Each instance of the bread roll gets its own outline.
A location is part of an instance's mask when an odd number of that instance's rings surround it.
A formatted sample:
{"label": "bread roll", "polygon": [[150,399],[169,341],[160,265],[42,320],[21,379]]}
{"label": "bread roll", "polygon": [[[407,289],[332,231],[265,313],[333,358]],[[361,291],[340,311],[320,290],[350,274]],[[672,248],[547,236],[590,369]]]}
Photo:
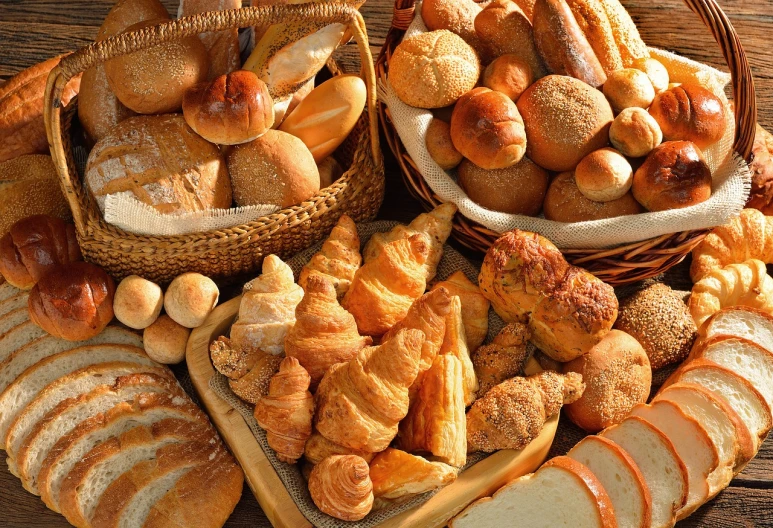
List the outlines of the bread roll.
{"label": "bread roll", "polygon": [[622,58],[624,67],[630,67],[635,60],[644,57],[649,57],[649,52],[647,47],[641,38],[637,28],[624,6],[617,0],[599,0],[603,6],[609,21],[612,28],[613,34]]}
{"label": "bread roll", "polygon": [[455,106],[451,121],[451,136],[455,147],[461,154],[480,167],[486,169],[502,169],[516,164],[523,158],[526,148],[526,136],[522,119],[517,107],[507,96],[484,87],[479,87],[462,96]]}
{"label": "bread roll", "polygon": [[108,14],[99,29],[97,35],[96,40],[103,40],[108,37],[116,35],[124,31],[131,26],[147,20],[169,19],[169,13],[159,0],[118,0]]}
{"label": "bread roll", "polygon": [[437,108],[447,106],[455,102],[477,84],[480,73],[480,65],[474,49],[458,36],[446,30],[439,30],[413,36],[402,41],[395,50],[390,60],[389,81],[399,98],[408,105],[423,108]]}
{"label": "bread roll", "polygon": [[693,142],[699,149],[704,149],[720,140],[724,134],[726,125],[724,105],[721,100],[710,91],[697,84],[684,84],[671,88],[657,95],[649,108],[649,112],[659,124],[666,141],[682,140]]}
{"label": "bread roll", "polygon": [[266,86],[253,72],[243,70],[216,77],[213,81],[198,84],[186,92],[182,103],[183,115],[188,125],[198,134],[210,142],[225,145],[233,145],[247,142],[257,138],[271,128],[274,123],[274,113],[273,102]]}
{"label": "bread roll", "polygon": [[623,197],[631,188],[633,176],[633,170],[630,164],[622,154],[611,148],[604,148],[593,152],[584,158],[578,165],[575,171],[575,179],[577,187],[584,196],[591,200],[601,202],[609,202]]}
{"label": "bread roll", "polygon": [[474,22],[476,17],[481,11],[481,7],[473,0],[423,0],[421,8],[422,19],[429,30],[448,30],[459,36],[476,50],[482,51],[481,39],[475,30]]}
{"label": "bread roll", "polygon": [[600,87],[606,80],[606,74],[593,49],[578,24],[565,0],[536,0],[533,17],[534,37],[538,51],[548,69],[551,73],[570,76],[580,80],[594,87]]}
{"label": "bread roll", "polygon": [[364,109],[367,97],[366,85],[359,76],[350,74],[333,77],[313,89],[284,120],[278,129],[300,138],[312,153],[314,160],[318,163],[333,153],[343,142],[355,127]]}
{"label": "bread roll", "polygon": [[611,105],[613,110],[618,113],[627,108],[635,107],[644,108],[648,108],[655,97],[655,90],[648,76],[643,72],[639,70],[631,68],[627,68],[611,72],[603,88],[603,93],[607,98]]}
{"label": "bread roll", "polygon": [[630,192],[615,200],[604,202],[593,201],[585,197],[577,187],[573,173],[565,172],[555,177],[548,188],[543,207],[543,211],[546,219],[569,223],[596,220],[640,213],[644,211],[640,204],[636,201]]}
{"label": "bread roll", "polygon": [[688,207],[708,200],[711,195],[711,172],[700,149],[693,143],[686,141],[670,141],[662,144],[654,149],[634,175],[632,191],[637,201],[650,211],[658,211]]}
{"label": "bread roll", "polygon": [[163,306],[163,292],[158,285],[137,275],[129,275],[118,284],[114,297],[113,310],[117,319],[128,327],[139,330],[147,327],[154,323],[158,317]]}
{"label": "bread roll", "polygon": [[298,204],[313,197],[320,190],[320,176],[312,154],[300,139],[287,133],[276,130],[269,130],[266,134],[251,142],[235,146],[227,156],[228,169],[231,175],[235,203],[241,206],[263,204],[274,204],[284,208]]}
{"label": "bread roll", "polygon": [[[180,110],[185,92],[196,84],[206,80],[209,69],[209,62],[206,50],[196,35],[178,40],[174,40],[140,51],[112,58],[104,63],[106,73],[110,87],[121,103],[135,112],[143,114],[170,113]],[[124,33],[135,31],[164,22],[157,19],[142,22],[128,27]]]}
{"label": "bread roll", "polygon": [[177,364],[181,362],[185,359],[185,355],[187,343],[191,330],[175,322],[172,318],[165,314],[161,316],[152,324],[143,330],[143,344],[147,354],[153,360],[162,364]]}
{"label": "bread roll", "polygon": [[551,75],[536,82],[518,99],[517,105],[524,122],[527,139],[527,156],[540,166],[553,171],[562,171],[573,170],[582,158],[593,151],[606,146],[608,139],[608,131],[614,116],[611,107],[601,92],[574,78],[556,75]]}
{"label": "bread roll", "polygon": [[639,157],[647,155],[663,141],[663,134],[657,122],[644,108],[632,107],[624,110],[616,117],[611,126],[609,133],[610,141],[614,147],[625,155],[631,157]]}
{"label": "bread roll", "polygon": [[81,341],[89,339],[101,333],[113,317],[113,300],[115,285],[112,278],[102,269],[92,264],[80,261],[56,266],[38,281],[30,293],[28,303],[30,318],[34,323],[53,336],[69,341]]}
{"label": "bread roll", "polygon": [[85,178],[86,185],[95,198],[100,208],[104,213],[105,197],[110,194],[123,193],[151,206],[161,213],[191,212],[215,208],[229,208],[231,204],[231,184],[225,164],[219,149],[196,134],[186,123],[182,115],[161,115],[157,116],[137,116],[121,122],[96,144],[89,155]]}
{"label": "bread roll", "polygon": [[645,73],[649,78],[652,84],[656,94],[666,90],[669,86],[670,80],[668,71],[662,63],[655,59],[647,57],[643,57],[632,62],[631,67],[639,70]]}
{"label": "bread roll", "polygon": [[445,170],[449,170],[454,168],[459,165],[463,158],[462,154],[453,145],[449,124],[434,117],[428,127],[425,138],[425,142],[428,152],[432,158],[439,166]]}
{"label": "bread roll", "polygon": [[580,28],[587,39],[606,74],[623,68],[623,61],[612,30],[608,17],[600,0],[566,0]]}
{"label": "bread roll", "polygon": [[61,190],[59,178],[50,155],[31,154],[22,156],[0,163],[0,236],[5,235],[13,224],[17,221],[36,214],[45,214],[64,219],[71,219],[69,206]]}
{"label": "bread roll", "polygon": [[520,162],[508,168],[492,170],[483,169],[468,160],[464,160],[458,168],[458,184],[473,201],[485,208],[496,211],[512,214],[535,216],[540,212],[547,188],[549,179],[548,173],[525,156]]}
{"label": "bread roll", "polygon": [[187,328],[196,328],[202,324],[217,304],[219,297],[219,291],[217,285],[210,278],[198,273],[189,272],[176,277],[170,284],[164,296],[164,308],[167,314],[177,323]]}
{"label": "bread roll", "polygon": [[338,162],[333,156],[328,156],[317,165],[320,179],[320,189],[328,187],[344,174],[344,170]]}
{"label": "bread roll", "polygon": [[511,100],[516,101],[520,96],[534,81],[534,77],[528,64],[518,56],[513,54],[506,54],[499,57],[489,64],[484,72],[482,82],[485,87],[503,93],[508,96]]}
{"label": "bread roll", "polygon": [[58,218],[45,215],[34,215],[16,222],[0,240],[0,274],[12,285],[21,289],[30,289],[47,273],[57,266],[83,259],[76,238],[74,226]]}
{"label": "bread roll", "polygon": [[628,416],[635,405],[646,402],[650,393],[652,373],[649,361],[643,348],[633,337],[619,330],[612,330],[586,354],[564,365],[563,372],[575,372],[581,374],[586,388],[580,399],[571,404],[565,406],[566,413],[574,423],[589,433],[595,433],[605,428],[619,423]]}
{"label": "bread roll", "polygon": [[[749,166],[752,176],[752,185],[747,207],[758,209],[766,215],[773,215],[773,136],[757,123],[755,138],[752,151],[754,157]],[[0,233],[2,229],[0,224]]]}
{"label": "bread roll", "polygon": [[[209,59],[209,70],[208,79],[212,80],[237,70],[241,66],[238,28],[232,28],[220,31],[201,33],[199,37],[208,53]],[[242,7],[242,0],[181,0],[178,9],[178,18],[184,17],[206,12],[238,9]]]}

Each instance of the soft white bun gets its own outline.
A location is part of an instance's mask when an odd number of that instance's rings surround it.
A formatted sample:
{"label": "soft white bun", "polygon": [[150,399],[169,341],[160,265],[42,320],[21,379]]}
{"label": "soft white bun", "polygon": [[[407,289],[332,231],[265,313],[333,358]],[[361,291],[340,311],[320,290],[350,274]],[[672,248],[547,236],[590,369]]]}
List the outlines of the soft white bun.
{"label": "soft white bun", "polygon": [[618,113],[627,108],[633,107],[648,108],[652,103],[656,95],[654,87],[647,74],[637,69],[627,68],[610,73],[603,87],[603,92],[615,112]]}
{"label": "soft white bun", "polygon": [[611,126],[609,134],[612,145],[623,154],[630,157],[640,157],[645,156],[662,143],[663,134],[657,121],[645,110],[641,108],[633,107],[624,110],[616,117]]}
{"label": "soft white bun", "polygon": [[168,315],[177,323],[187,328],[195,328],[201,325],[217,304],[219,296],[218,286],[209,278],[198,273],[185,273],[175,278],[168,287],[164,300],[164,307]]}
{"label": "soft white bun", "polygon": [[157,284],[136,275],[130,275],[121,281],[117,287],[114,299],[114,314],[119,321],[133,329],[143,329],[151,325],[158,317],[163,306],[163,292]]}
{"label": "soft white bun", "polygon": [[187,341],[191,331],[187,328],[175,322],[172,318],[167,315],[162,315],[151,325],[145,328],[143,335],[143,341],[146,352],[151,359],[162,364],[176,364],[182,362],[185,356]]}
{"label": "soft white bun", "polygon": [[576,183],[579,189],[588,199],[600,202],[605,202],[615,200],[625,195],[632,186],[633,170],[627,159],[619,152],[611,148],[603,148],[591,153],[581,160],[575,171]]}
{"label": "soft white bun", "polygon": [[631,67],[644,72],[649,78],[655,90],[656,94],[666,90],[669,86],[670,79],[668,71],[662,63],[655,59],[647,57],[643,57],[635,60],[631,65]]}

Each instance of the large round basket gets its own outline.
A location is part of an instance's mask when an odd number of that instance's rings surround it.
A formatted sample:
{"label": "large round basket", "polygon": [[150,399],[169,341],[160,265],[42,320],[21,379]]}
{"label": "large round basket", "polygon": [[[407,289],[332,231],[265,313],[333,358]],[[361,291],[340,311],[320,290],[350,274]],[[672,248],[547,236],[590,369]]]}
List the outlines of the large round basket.
{"label": "large round basket", "polygon": [[[347,214],[357,221],[369,220],[375,216],[383,199],[384,189],[383,161],[379,147],[376,105],[376,80],[364,22],[358,10],[342,4],[322,3],[251,8],[207,13],[168,22],[94,43],[64,58],[48,79],[45,106],[46,125],[53,158],[67,199],[71,208],[79,242],[85,258],[103,267],[117,279],[136,274],[164,284],[183,272],[194,271],[216,278],[224,278],[258,271],[265,255],[274,254],[284,257],[294,254],[327,235],[342,214]],[[94,199],[84,188],[74,157],[72,124],[76,111],[77,99],[62,110],[60,100],[64,86],[70,79],[94,65],[115,57],[205,32],[310,19],[328,23],[340,22],[349,27],[359,49],[362,74],[368,89],[367,105],[356,128],[334,155],[347,171],[333,185],[322,190],[308,201],[245,224],[226,229],[175,236],[145,236],[129,233],[105,222]]]}
{"label": "large round basket", "polygon": [[[709,231],[698,230],[663,235],[652,239],[607,249],[566,249],[562,251],[573,264],[584,267],[606,282],[615,285],[631,283],[657,275],[682,261]],[[744,159],[749,160],[754,139],[756,122],[756,106],[753,80],[745,52],[729,19],[714,0],[683,0],[701,20],[711,33],[719,46],[732,76],[736,127],[734,149]],[[391,121],[388,107],[379,102],[378,109],[387,141],[401,168],[407,187],[426,209],[431,209],[442,203],[426,182],[408,153]],[[415,0],[396,0],[392,24],[376,64],[377,75],[383,82],[388,74],[390,57],[413,20]],[[461,244],[484,253],[500,235],[458,213],[454,220],[453,235]],[[653,8],[660,7],[653,3]]]}

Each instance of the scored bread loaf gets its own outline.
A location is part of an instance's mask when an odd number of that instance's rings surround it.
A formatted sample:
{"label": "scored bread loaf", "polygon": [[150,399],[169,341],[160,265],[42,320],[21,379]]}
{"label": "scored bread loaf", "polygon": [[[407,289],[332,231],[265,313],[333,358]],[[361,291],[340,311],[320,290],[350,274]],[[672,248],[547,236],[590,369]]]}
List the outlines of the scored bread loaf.
{"label": "scored bread loaf", "polygon": [[609,19],[600,0],[566,0],[576,21],[586,37],[602,67],[607,75],[612,72],[623,68],[622,56],[615,40]]}
{"label": "scored bread loaf", "polygon": [[613,34],[622,58],[624,67],[631,66],[637,59],[649,57],[649,52],[647,46],[643,41],[635,24],[626,10],[619,0],[599,0],[606,13],[612,29]]}

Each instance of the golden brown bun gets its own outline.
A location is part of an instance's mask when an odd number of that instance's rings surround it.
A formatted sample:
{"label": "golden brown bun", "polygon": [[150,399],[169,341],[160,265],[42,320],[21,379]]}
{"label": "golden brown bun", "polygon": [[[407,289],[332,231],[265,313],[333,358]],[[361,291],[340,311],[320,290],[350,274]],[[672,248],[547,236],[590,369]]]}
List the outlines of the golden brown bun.
{"label": "golden brown bun", "polygon": [[596,220],[640,213],[645,211],[634,198],[630,191],[617,200],[605,202],[599,202],[590,200],[583,195],[577,187],[573,173],[565,172],[555,177],[549,187],[545,200],[543,210],[546,219],[562,222],[578,222],[592,220]]}
{"label": "golden brown bun", "polygon": [[534,36],[538,50],[544,62],[551,73],[570,76],[580,80],[594,87],[602,86],[606,80],[606,74],[593,49],[578,24],[565,0],[536,0],[533,18]]}
{"label": "golden brown bun", "polygon": [[631,157],[639,157],[647,155],[663,141],[663,134],[657,122],[645,109],[635,107],[625,109],[616,117],[611,126],[609,133],[610,141],[614,147],[625,155]]}
{"label": "golden brown bun", "polygon": [[670,141],[662,144],[654,149],[634,175],[632,191],[637,201],[650,211],[661,211],[671,209],[688,207],[708,200],[711,195],[711,173],[701,151],[695,144],[688,141]]}
{"label": "golden brown bun", "polygon": [[13,224],[17,221],[36,214],[46,214],[67,220],[71,217],[69,206],[62,193],[57,172],[50,155],[28,154],[0,163],[0,236],[5,235]]}
{"label": "golden brown bun", "polygon": [[[241,66],[238,27],[221,31],[202,33],[199,37],[206,49],[209,56],[210,68],[208,78],[210,80],[237,70]],[[242,0],[181,0],[178,9],[178,18],[213,11],[219,11],[242,8]]]}
{"label": "golden brown bun", "polygon": [[103,40],[108,37],[116,35],[124,31],[129,27],[143,21],[162,19],[169,19],[169,13],[159,0],[118,0],[108,14],[99,29],[97,35],[96,40]]}
{"label": "golden brown bun", "polygon": [[459,165],[463,158],[462,154],[453,145],[449,124],[434,117],[428,127],[425,139],[426,146],[429,154],[438,165],[445,170],[452,169]]}
{"label": "golden brown bun", "polygon": [[630,164],[621,153],[611,148],[604,148],[593,152],[584,158],[578,165],[575,171],[575,178],[576,184],[581,193],[589,199],[594,201],[605,202],[616,200],[624,196],[630,189],[633,177],[633,170]]}
{"label": "golden brown bun", "polygon": [[462,39],[453,33],[445,30],[439,30],[413,36],[402,41],[395,50],[390,60],[389,81],[399,98],[408,105],[423,108],[437,108],[447,106],[455,102],[477,84],[480,73],[480,65],[474,49]]}
{"label": "golden brown bun", "polygon": [[614,34],[606,12],[600,0],[566,0],[577,22],[587,39],[606,74],[623,68],[623,63],[620,51],[614,38]]}
{"label": "golden brown bun", "polygon": [[216,144],[233,145],[247,142],[257,138],[271,128],[274,123],[274,113],[273,102],[266,86],[254,73],[244,70],[239,70],[216,78],[212,81],[198,84],[186,92],[182,104],[183,114],[188,125],[206,140]]}
{"label": "golden brown bun", "polygon": [[314,196],[320,190],[320,179],[318,170],[311,153],[301,140],[287,133],[276,130],[270,130],[265,134],[251,142],[235,146],[228,155],[227,160],[233,186],[234,201],[241,206],[263,204],[274,204],[284,208],[297,204]]}
{"label": "golden brown bun", "polygon": [[747,206],[761,211],[766,215],[773,215],[773,136],[758,124],[752,151],[754,158],[750,165],[750,169],[752,176],[752,187]]}
{"label": "golden brown bun", "polygon": [[646,403],[651,387],[652,373],[649,361],[643,348],[633,337],[619,330],[612,330],[586,354],[564,365],[563,372],[575,372],[581,374],[586,387],[581,398],[565,407],[568,416],[577,425],[589,433],[594,433],[620,422],[627,417],[634,406],[640,403]]}
{"label": "golden brown bun", "polygon": [[611,107],[601,92],[574,78],[556,75],[551,75],[536,82],[518,99],[517,104],[525,125],[527,140],[527,156],[546,169],[559,172],[574,169],[581,159],[591,152],[605,146],[608,141],[608,131],[614,116]]}
{"label": "golden brown bun", "polygon": [[489,64],[484,72],[482,82],[485,87],[503,93],[508,96],[511,100],[516,101],[520,96],[534,81],[534,78],[530,66],[518,56],[513,54],[506,54],[499,57]]}
{"label": "golden brown bun", "polygon": [[530,22],[533,17],[534,5],[536,0],[513,0],[521,9],[527,17]]}
{"label": "golden brown bun", "polygon": [[476,50],[482,50],[481,39],[476,33],[474,23],[476,16],[481,12],[481,8],[474,0],[424,0],[422,4],[421,13],[422,19],[429,30],[448,30],[459,36]]}
{"label": "golden brown bun", "polygon": [[[209,69],[209,61],[206,49],[196,35],[179,40],[175,40],[141,51],[113,58],[105,62],[105,69],[110,87],[121,103],[135,112],[143,114],[170,113],[180,110],[185,92],[196,84],[206,80]],[[140,22],[127,28],[126,33],[163,23],[164,19],[157,19]]]}
{"label": "golden brown bun", "polygon": [[196,134],[186,123],[182,115],[160,115],[156,116],[137,116],[121,122],[96,144],[89,155],[85,178],[86,185],[104,212],[105,196],[115,193],[125,193],[153,207],[161,213],[190,212],[216,208],[229,208],[231,204],[231,185],[226,166],[219,149]]}
{"label": "golden brown bun", "polygon": [[131,328],[139,330],[147,327],[154,323],[159,316],[163,305],[163,292],[158,285],[137,275],[129,275],[118,284],[114,297],[113,309],[116,317],[120,322]]}
{"label": "golden brown bun", "polygon": [[548,173],[525,157],[519,163],[505,169],[489,170],[483,169],[468,160],[464,160],[458,168],[458,183],[465,192],[474,202],[490,210],[522,215],[535,216],[540,212],[547,188],[549,179]]}
{"label": "golden brown bun", "polygon": [[185,357],[186,346],[191,330],[175,322],[172,318],[165,314],[160,316],[154,323],[144,329],[143,336],[143,344],[148,355],[152,360],[164,364],[176,364],[181,362]]}
{"label": "golden brown bun", "polygon": [[187,328],[195,328],[201,325],[218,303],[219,297],[219,289],[212,279],[201,274],[193,272],[189,272],[176,277],[170,284],[164,296],[164,308],[167,314],[177,323]]}
{"label": "golden brown bun", "polygon": [[691,141],[701,149],[708,147],[721,139],[724,133],[726,125],[724,105],[721,100],[710,91],[696,84],[683,84],[667,90],[657,95],[648,110],[660,126],[665,140],[670,141],[678,140]]}
{"label": "golden brown bun", "polygon": [[80,341],[89,339],[101,333],[113,317],[113,300],[115,285],[112,278],[102,269],[92,264],[80,261],[55,267],[37,283],[30,293],[28,303],[30,318],[34,323],[53,336],[70,341]]}
{"label": "golden brown bun", "polygon": [[332,156],[329,156],[317,164],[320,178],[320,189],[325,188],[329,186],[344,174],[344,170],[336,159]]}
{"label": "golden brown bun", "polygon": [[507,96],[484,87],[474,89],[460,98],[455,107],[451,121],[451,136],[455,147],[465,157],[480,167],[486,169],[502,169],[516,164],[523,158],[526,148],[526,136],[523,121],[517,107]]}
{"label": "golden brown bun", "polygon": [[670,79],[668,71],[662,63],[655,59],[647,57],[645,57],[634,60],[630,67],[637,69],[645,73],[649,78],[652,84],[656,94],[660,93],[669,88]]}
{"label": "golden brown bun", "polygon": [[603,92],[616,114],[627,108],[635,107],[644,108],[648,108],[655,97],[655,90],[648,76],[643,72],[639,70],[631,68],[627,68],[612,72],[603,87]]}

